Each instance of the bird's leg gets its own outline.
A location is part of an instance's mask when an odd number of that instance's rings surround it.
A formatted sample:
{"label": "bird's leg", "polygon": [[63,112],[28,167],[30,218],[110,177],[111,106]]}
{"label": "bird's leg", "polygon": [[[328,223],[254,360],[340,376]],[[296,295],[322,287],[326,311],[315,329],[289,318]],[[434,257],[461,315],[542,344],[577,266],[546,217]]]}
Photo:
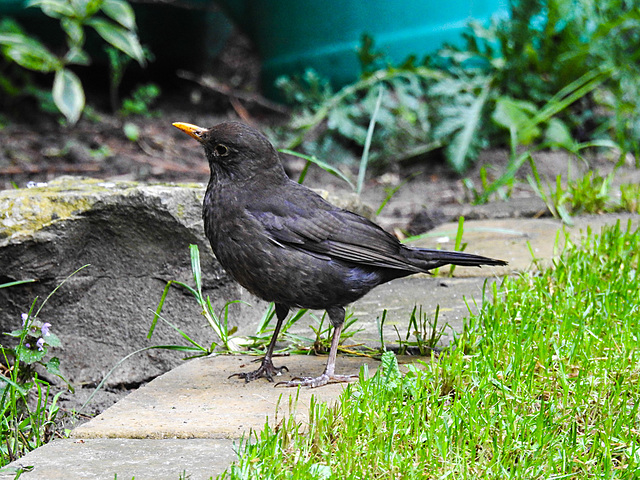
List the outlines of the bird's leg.
{"label": "bird's leg", "polygon": [[287,387],[300,386],[318,387],[331,383],[336,383],[349,382],[358,378],[358,375],[335,375],[335,363],[337,355],[337,351],[344,322],[345,314],[344,308],[340,307],[331,307],[327,311],[334,329],[329,355],[324,373],[318,377],[297,377],[287,382],[278,382],[276,386],[282,385]]}
{"label": "bird's leg", "polygon": [[273,335],[264,358],[263,359],[261,365],[257,370],[250,372],[245,372],[232,374],[227,378],[231,378],[236,376],[244,379],[247,383],[258,378],[264,377],[271,382],[273,382],[273,375],[279,375],[284,371],[288,371],[288,367],[284,366],[276,368],[273,364],[272,357],[276,342],[283,322],[289,312],[289,308],[288,306],[276,303],[275,308],[277,320]]}

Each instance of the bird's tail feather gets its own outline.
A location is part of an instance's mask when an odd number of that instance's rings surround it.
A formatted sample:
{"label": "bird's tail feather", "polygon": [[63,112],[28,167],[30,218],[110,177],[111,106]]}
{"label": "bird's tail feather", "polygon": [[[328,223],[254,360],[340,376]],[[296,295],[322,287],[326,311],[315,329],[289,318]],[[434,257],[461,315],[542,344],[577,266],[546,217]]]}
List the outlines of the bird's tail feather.
{"label": "bird's tail feather", "polygon": [[505,261],[468,253],[421,248],[410,248],[406,255],[407,260],[416,267],[424,271],[431,270],[449,264],[461,266],[479,266],[486,265],[499,266],[508,264]]}

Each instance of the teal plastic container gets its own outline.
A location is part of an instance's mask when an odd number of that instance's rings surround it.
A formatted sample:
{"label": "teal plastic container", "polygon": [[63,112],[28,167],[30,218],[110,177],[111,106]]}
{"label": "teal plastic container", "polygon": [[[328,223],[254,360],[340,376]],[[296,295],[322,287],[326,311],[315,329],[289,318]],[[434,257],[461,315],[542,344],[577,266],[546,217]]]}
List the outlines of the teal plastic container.
{"label": "teal plastic container", "polygon": [[280,75],[300,73],[311,67],[338,87],[357,79],[361,69],[355,52],[364,33],[374,38],[376,47],[385,52],[392,61],[399,62],[414,54],[420,57],[437,50],[445,43],[460,44],[463,32],[472,18],[487,24],[493,15],[508,15],[508,0],[450,0],[446,2],[431,0],[254,0],[219,0],[218,2],[238,25],[253,39],[263,58],[263,84],[267,95],[274,96],[274,82]]}

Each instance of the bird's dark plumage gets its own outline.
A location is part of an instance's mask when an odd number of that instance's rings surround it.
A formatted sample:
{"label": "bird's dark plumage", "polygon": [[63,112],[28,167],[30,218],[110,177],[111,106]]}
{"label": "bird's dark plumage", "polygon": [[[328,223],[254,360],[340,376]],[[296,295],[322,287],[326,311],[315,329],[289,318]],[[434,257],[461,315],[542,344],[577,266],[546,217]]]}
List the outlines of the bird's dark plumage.
{"label": "bird's dark plumage", "polygon": [[326,370],[320,377],[295,380],[285,384],[317,386],[333,381],[346,381],[352,377],[334,374],[335,357],[344,318],[344,306],[360,298],[376,286],[394,279],[429,270],[448,264],[468,266],[505,265],[503,261],[465,253],[406,247],[393,236],[368,219],[330,204],[311,190],[289,179],[284,171],[277,152],[266,138],[253,128],[238,122],[227,122],[207,129],[184,123],[173,124],[199,141],[204,147],[211,173],[204,200],[203,213],[206,234],[217,258],[228,273],[239,283],[261,299],[275,302],[278,323],[262,365],[256,372],[238,375],[249,381],[264,375],[269,379],[281,370],[274,367],[271,360],[274,345],[282,322],[292,307],[326,309],[335,330]]}

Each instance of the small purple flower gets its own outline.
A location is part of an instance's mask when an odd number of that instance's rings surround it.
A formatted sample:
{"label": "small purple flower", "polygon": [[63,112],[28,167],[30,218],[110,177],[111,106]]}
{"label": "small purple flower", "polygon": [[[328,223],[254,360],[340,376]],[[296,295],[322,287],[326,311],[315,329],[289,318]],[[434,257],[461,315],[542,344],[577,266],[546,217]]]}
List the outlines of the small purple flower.
{"label": "small purple flower", "polygon": [[47,336],[50,334],[49,331],[51,324],[47,322],[48,323],[44,323],[41,328],[41,332],[43,337]]}
{"label": "small purple flower", "polygon": [[22,313],[21,316],[22,321],[22,325],[24,326],[29,317],[27,313]]}
{"label": "small purple flower", "polygon": [[43,338],[39,338],[36,343],[36,345],[39,351],[45,350],[44,349],[44,340]]}

